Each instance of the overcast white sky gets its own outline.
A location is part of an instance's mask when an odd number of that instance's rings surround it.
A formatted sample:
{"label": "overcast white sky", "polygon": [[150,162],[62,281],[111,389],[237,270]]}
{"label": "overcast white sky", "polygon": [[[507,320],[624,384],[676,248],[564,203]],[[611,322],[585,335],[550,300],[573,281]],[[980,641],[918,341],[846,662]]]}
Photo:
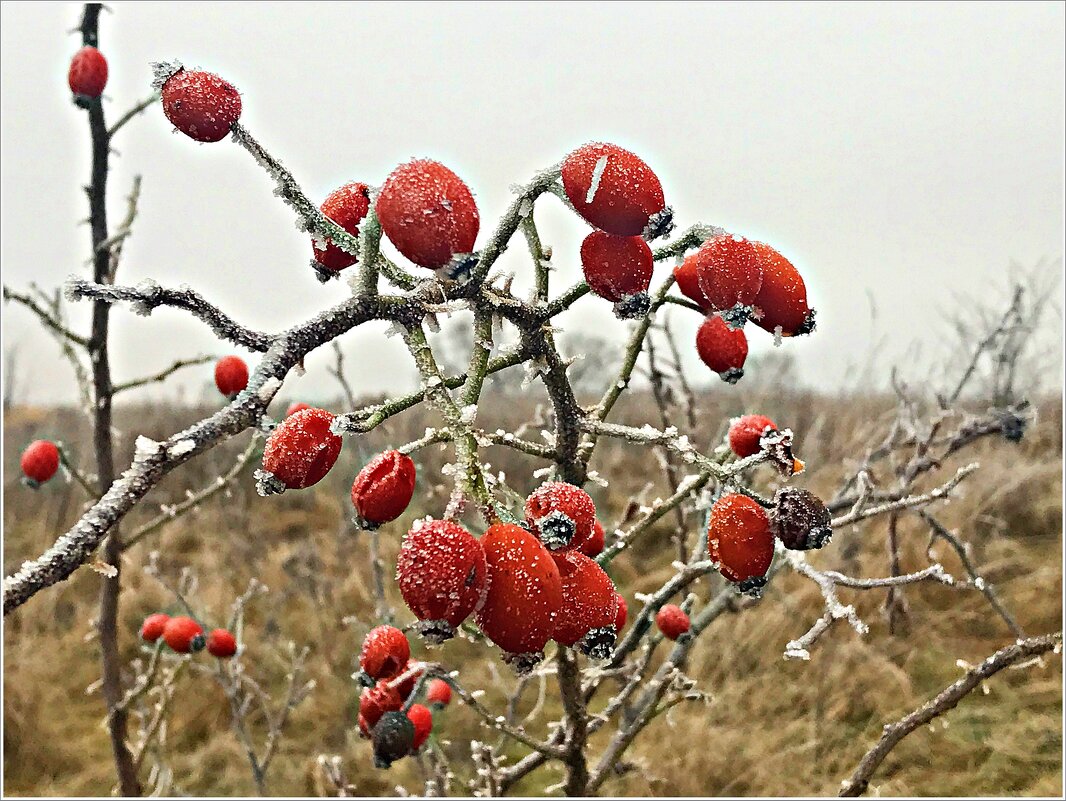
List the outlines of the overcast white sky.
{"label": "overcast white sky", "polygon": [[[480,4],[113,3],[102,19],[101,46],[110,63],[107,112],[111,121],[148,92],[150,61],[173,58],[223,74],[243,91],[243,123],[290,168],[314,201],[349,179],[379,184],[394,165],[416,154],[439,158],[463,177],[477,195],[484,235],[510,200],[509,188],[591,138],[613,141],[637,151],[657,172],[681,226],[704,220],[776,245],[801,269],[820,317],[817,335],[790,343],[803,379],[829,388],[845,382],[850,365],[862,361],[872,340],[869,297],[877,300],[879,335],[897,330],[895,356],[913,339],[936,337],[938,313],[956,289],[974,290],[1000,281],[1011,259],[1027,264],[1062,254],[1063,176],[1064,15],[1061,3],[1009,4]],[[189,283],[250,327],[280,331],[345,296],[345,283],[317,284],[307,267],[310,245],[249,155],[229,141],[203,146],[173,133],[158,105],[122,131],[112,174],[111,216],[119,219],[133,174],[144,174],[141,213],[120,270],[120,282]],[[2,257],[4,282],[22,289],[31,279],[52,287],[83,267],[89,251],[84,194],[89,162],[85,114],[71,105],[65,79],[80,7],[69,3],[2,4]],[[114,366],[119,380],[158,369],[180,355],[232,352],[189,316],[163,308],[146,320],[120,309],[115,313]],[[4,307],[4,348],[18,346],[24,399],[39,402],[74,398],[70,374],[55,345],[20,308]],[[353,383],[364,391],[408,386],[413,377],[400,346],[375,327],[344,340]],[[542,236],[555,249],[560,288],[579,279],[577,247],[588,229],[550,198],[537,207]],[[625,333],[605,302],[588,300],[559,322],[565,329]],[[285,388],[286,397],[333,395],[324,351],[311,355],[308,374]],[[208,366],[185,372],[184,386],[197,395],[211,374]],[[519,246],[501,263],[529,275]],[[686,347],[700,320],[681,314]],[[770,344],[754,332],[753,353]]]}

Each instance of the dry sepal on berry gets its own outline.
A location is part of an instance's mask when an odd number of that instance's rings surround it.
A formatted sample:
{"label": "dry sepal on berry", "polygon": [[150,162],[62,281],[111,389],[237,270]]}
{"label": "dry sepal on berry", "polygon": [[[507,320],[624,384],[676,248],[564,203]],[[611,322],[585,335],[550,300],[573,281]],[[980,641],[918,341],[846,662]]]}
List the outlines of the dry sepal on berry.
{"label": "dry sepal on berry", "polygon": [[687,636],[691,627],[691,623],[688,614],[679,606],[672,604],[666,604],[657,611],[655,622],[662,635],[671,640],[676,641]]}
{"label": "dry sepal on berry", "polygon": [[178,653],[198,652],[204,648],[206,643],[202,627],[192,618],[185,616],[171,617],[164,627],[162,636],[167,645],[174,651]]}
{"label": "dry sepal on berry", "polygon": [[275,494],[288,489],[304,489],[317,483],[326,475],[336,462],[342,446],[342,440],[329,429],[335,415],[322,409],[313,408],[298,412],[286,418],[271,432],[264,449],[262,471],[257,471],[258,482],[257,488],[261,495]]}
{"label": "dry sepal on berry", "polygon": [[605,532],[600,522],[596,520],[593,527],[593,531],[589,538],[582,542],[579,548],[580,552],[591,558],[594,558],[604,551],[605,543]]}
{"label": "dry sepal on berry", "polygon": [[517,525],[498,523],[491,526],[481,540],[487,561],[489,574],[488,589],[484,604],[476,614],[477,625],[485,636],[504,651],[504,659],[520,673],[529,672],[543,657],[542,649],[551,637],[554,617],[562,605],[562,584],[559,571],[549,552],[536,537]]}
{"label": "dry sepal on berry", "polygon": [[364,639],[360,656],[360,666],[365,674],[371,679],[376,680],[391,678],[398,675],[407,664],[410,654],[410,646],[406,635],[399,629],[390,625],[381,625],[371,630]]}
{"label": "dry sepal on berry", "polygon": [[418,630],[429,643],[439,643],[454,636],[454,630],[486,600],[487,569],[486,554],[481,543],[463,527],[453,522],[427,518],[416,521],[405,537],[397,558],[397,581],[404,601],[419,620]]}
{"label": "dry sepal on berry", "polygon": [[747,339],[743,330],[730,328],[718,314],[712,314],[706,318],[697,331],[696,348],[700,359],[724,381],[734,385],[744,374],[743,368],[748,351]]}
{"label": "dry sepal on berry", "polygon": [[614,144],[594,142],[584,145],[568,155],[561,165],[561,176],[565,193],[576,211],[589,223],[605,232],[619,236],[642,236],[650,240],[666,234],[673,228],[672,212],[665,204],[661,183],[649,166],[635,154]]}
{"label": "dry sepal on berry", "polygon": [[231,83],[214,74],[196,70],[185,70],[178,62],[153,64],[155,78],[153,85],[160,89],[164,113],[170,122],[180,131],[194,140],[202,142],[216,142],[224,138],[240,118],[242,107],[241,95]]}
{"label": "dry sepal on berry", "polygon": [[72,59],[68,73],[68,86],[74,95],[86,98],[97,98],[102,94],[108,80],[108,67],[107,60],[97,48],[92,46],[85,46],[78,51]]}
{"label": "dry sepal on berry", "polygon": [[240,357],[233,355],[220,358],[215,366],[214,374],[216,386],[222,395],[232,399],[236,394],[244,390],[247,386],[249,378],[249,371],[246,363]]}
{"label": "dry sepal on berry", "polygon": [[433,727],[433,718],[430,709],[421,704],[415,703],[407,710],[407,716],[411,721],[414,727],[414,736],[410,752],[414,752],[421,748],[428,739]]}
{"label": "dry sepal on berry", "polygon": [[772,247],[756,241],[754,245],[763,275],[762,285],[753,302],[756,309],[753,319],[761,328],[784,337],[810,334],[815,328],[815,311],[808,307],[806,288],[801,275],[791,262]]}
{"label": "dry sepal on berry", "polygon": [[395,450],[389,450],[375,456],[359,473],[353,483],[351,491],[351,500],[363,526],[373,528],[396,519],[405,511],[413,496],[416,477],[416,468],[410,457]]}
{"label": "dry sepal on berry", "polygon": [[762,285],[763,275],[755,246],[742,236],[725,234],[708,239],[694,255],[697,280],[700,290],[712,308],[722,313],[733,326],[741,327],[751,315],[754,302]]}
{"label": "dry sepal on berry", "polygon": [[360,733],[364,736],[369,736],[374,727],[386,712],[400,710],[403,705],[403,699],[395,688],[391,686],[388,680],[382,680],[372,687],[365,688],[361,694],[359,719]]}
{"label": "dry sepal on berry", "polygon": [[805,550],[821,548],[830,541],[832,534],[832,520],[831,513],[820,499],[808,490],[785,486],[776,491],[774,501],[775,505],[770,514],[771,529],[785,547],[794,550]]}
{"label": "dry sepal on berry", "polygon": [[[322,214],[354,237],[359,235],[359,225],[369,211],[370,203],[369,187],[365,183],[351,182],[331,192],[319,208]],[[344,251],[330,240],[326,240],[324,249],[320,249],[316,243],[312,241],[313,254],[316,261],[327,269],[336,272],[353,265],[358,261],[357,256]]]}
{"label": "dry sepal on berry", "polygon": [[229,658],[237,654],[238,646],[236,639],[232,633],[228,630],[219,628],[212,630],[208,636],[206,646],[208,653],[218,658]]}
{"label": "dry sepal on berry", "polygon": [[694,302],[705,312],[712,311],[712,307],[700,287],[697,272],[697,263],[696,254],[690,254],[680,265],[676,266],[673,271],[677,287],[682,294]]}
{"label": "dry sepal on berry", "polygon": [[595,523],[595,505],[588,493],[576,486],[565,482],[556,481],[543,483],[527,498],[524,509],[527,523],[548,549],[555,551],[580,548],[584,542],[592,536]]}
{"label": "dry sepal on berry", "polygon": [[711,510],[708,527],[708,555],[725,578],[734,583],[739,591],[758,597],[766,583],[765,576],[772,562],[774,550],[773,536],[770,530],[770,521],[764,509],[753,499],[735,492],[721,496],[714,504]]}
{"label": "dry sepal on berry", "polygon": [[24,483],[35,489],[52,478],[58,470],[60,459],[59,449],[53,442],[45,440],[35,440],[21,453],[20,466],[24,476]]}
{"label": "dry sepal on berry", "polygon": [[584,277],[593,293],[614,303],[615,315],[622,320],[644,316],[650,308],[650,299],[647,291],[651,281],[654,265],[653,253],[645,240],[638,236],[625,237],[609,234],[602,231],[594,231],[588,235],[582,243],[580,253]]}
{"label": "dry sepal on berry", "polygon": [[170,619],[169,615],[162,613],[156,613],[146,617],[142,624],[139,635],[143,641],[150,642],[155,642],[163,635],[166,625]]}
{"label": "dry sepal on berry", "polygon": [[750,414],[739,417],[732,422],[728,432],[729,446],[735,455],[742,458],[752,456],[761,450],[760,441],[764,434],[775,432],[777,428],[776,424],[769,418],[762,415]]}
{"label": "dry sepal on berry", "polygon": [[439,162],[425,159],[416,159],[397,167],[387,178],[375,202],[375,209],[384,233],[402,255],[417,265],[430,269],[450,266],[448,277],[457,277],[463,268],[468,267],[479,229],[479,213],[472,194],[467,186],[456,174]]}
{"label": "dry sepal on berry", "polygon": [[390,767],[392,763],[405,757],[411,753],[415,739],[415,723],[404,713],[398,710],[385,712],[373,727],[371,731],[375,767],[382,769]]}
{"label": "dry sepal on berry", "polygon": [[555,617],[551,639],[568,647],[576,646],[585,654],[596,659],[605,659],[610,656],[616,639],[617,593],[611,580],[598,564],[580,552],[574,550],[551,554],[560,574],[562,589],[562,603]]}
{"label": "dry sepal on berry", "polygon": [[452,694],[452,690],[449,684],[441,679],[434,679],[429,682],[426,694],[426,698],[428,703],[442,707],[447,706],[450,702]]}

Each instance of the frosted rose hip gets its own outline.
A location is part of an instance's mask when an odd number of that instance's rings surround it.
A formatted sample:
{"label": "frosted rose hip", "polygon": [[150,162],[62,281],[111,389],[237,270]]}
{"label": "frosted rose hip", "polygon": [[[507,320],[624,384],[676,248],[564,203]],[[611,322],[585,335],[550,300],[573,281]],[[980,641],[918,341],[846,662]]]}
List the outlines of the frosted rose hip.
{"label": "frosted rose hip", "polygon": [[[365,217],[369,209],[369,188],[365,183],[351,182],[332,192],[321,205],[320,210],[324,216],[330,219],[352,236],[358,236],[360,223]],[[357,256],[349,253],[327,240],[325,250],[320,249],[312,242],[313,254],[316,261],[329,270],[339,271],[357,263]]]}
{"label": "frosted rose hip", "polygon": [[31,486],[39,485],[51,479],[57,471],[60,463],[60,456],[58,448],[53,442],[45,440],[38,440],[31,443],[24,451],[21,456],[20,465],[22,471]]}
{"label": "frosted rose hip", "polygon": [[287,489],[303,489],[318,483],[329,471],[337,460],[342,444],[342,439],[329,430],[335,416],[326,410],[312,408],[297,412],[283,420],[270,435],[264,449],[263,468]]}
{"label": "frosted rose hip", "polygon": [[563,550],[580,547],[592,535],[595,523],[595,507],[590,495],[580,488],[565,482],[547,482],[539,487],[527,498],[524,509],[527,523],[535,535],[551,550]]}
{"label": "frosted rose hip", "polygon": [[610,655],[616,636],[617,592],[609,577],[592,559],[576,550],[551,555],[561,576],[562,603],[554,619],[551,639],[569,647],[577,646],[584,653],[598,659],[604,659]]}
{"label": "frosted rose hip", "polygon": [[413,496],[416,478],[416,468],[410,457],[395,450],[389,450],[375,456],[359,473],[353,483],[351,491],[351,500],[360,518],[372,527],[397,519],[406,509]]}
{"label": "frosted rose hip", "polygon": [[644,161],[631,152],[613,144],[599,142],[586,144],[568,155],[561,166],[561,176],[565,193],[577,212],[592,225],[608,233],[620,236],[637,236],[645,234],[650,222],[654,230],[646,233],[657,234],[670,227],[669,213],[666,209],[662,187],[656,175]]}
{"label": "frosted rose hip", "polygon": [[593,293],[615,303],[614,309],[617,316],[622,319],[637,317],[647,313],[650,303],[647,292],[653,273],[654,261],[651,249],[641,236],[626,237],[616,236],[599,231],[594,231],[586,237],[581,246],[581,258],[584,277]]}
{"label": "frosted rose hip", "polygon": [[168,120],[180,131],[196,141],[205,142],[216,142],[224,138],[240,118],[242,107],[240,94],[232,84],[215,74],[179,67],[164,79],[161,74],[157,80],[162,79],[161,94],[163,109]]}
{"label": "frosted rose hip", "polygon": [[712,314],[706,318],[697,331],[696,348],[700,359],[724,381],[734,385],[744,374],[743,368],[748,351],[747,339],[743,329],[732,329],[718,314]]}

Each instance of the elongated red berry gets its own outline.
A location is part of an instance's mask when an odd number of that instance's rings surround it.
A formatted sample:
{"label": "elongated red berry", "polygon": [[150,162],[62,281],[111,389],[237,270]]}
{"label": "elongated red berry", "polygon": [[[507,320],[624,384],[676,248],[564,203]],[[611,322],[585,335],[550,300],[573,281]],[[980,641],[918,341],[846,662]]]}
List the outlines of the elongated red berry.
{"label": "elongated red berry", "polygon": [[57,471],[60,461],[60,455],[57,447],[53,442],[45,440],[35,440],[22,453],[20,463],[21,469],[26,478],[34,487],[47,481],[53,477]]}
{"label": "elongated red berry", "polygon": [[708,528],[708,555],[718,566],[719,572],[728,580],[735,583],[740,591],[758,596],[766,582],[765,575],[773,560],[774,544],[767,513],[757,502],[746,496],[734,493],[721,496],[714,504],[711,510]]}
{"label": "elongated red berry", "polygon": [[141,639],[147,642],[155,642],[163,635],[165,627],[170,619],[169,615],[161,613],[158,613],[147,616],[141,625],[140,634]]}
{"label": "elongated red berry", "polygon": [[688,633],[691,627],[690,619],[686,612],[676,605],[672,604],[666,604],[657,611],[655,620],[658,628],[664,637],[675,641]]}
{"label": "elongated red berry", "polygon": [[527,672],[543,658],[542,649],[551,637],[555,616],[562,605],[562,584],[559,571],[549,552],[536,537],[517,525],[498,523],[491,526],[480,540],[489,566],[488,592],[483,606],[476,613],[476,623],[485,636],[504,651],[504,659],[520,672]]}
{"label": "elongated red berry", "polygon": [[616,602],[617,604],[616,615],[614,623],[616,631],[616,636],[621,633],[627,620],[628,613],[627,604],[622,594],[616,593]]}
{"label": "elongated red berry", "polygon": [[748,343],[743,329],[733,329],[716,313],[707,317],[698,330],[696,340],[696,349],[701,360],[727,383],[734,384],[744,375],[743,367],[748,353]]}
{"label": "elongated red berry", "polygon": [[359,517],[371,528],[396,519],[406,510],[413,496],[416,478],[416,468],[410,457],[395,450],[389,450],[375,456],[359,473],[352,484],[351,500]]}
{"label": "elongated red berry", "polygon": [[742,458],[750,456],[760,452],[761,448],[760,441],[764,434],[776,432],[777,428],[776,424],[769,418],[762,415],[750,414],[738,418],[732,421],[728,433],[728,439],[730,447],[734,454]]}
{"label": "elongated red berry", "polygon": [[528,497],[525,504],[526,521],[535,535],[551,550],[565,550],[579,548],[592,534],[595,523],[595,506],[590,496],[584,490],[565,482],[545,482]]}
{"label": "elongated red berry", "polygon": [[68,84],[72,94],[95,98],[102,94],[108,80],[108,67],[107,60],[99,50],[92,46],[85,46],[76,53],[71,62],[68,74]]}
{"label": "elongated red berry", "polygon": [[582,652],[596,659],[604,659],[610,656],[616,637],[617,593],[611,580],[598,564],[580,552],[573,550],[551,554],[561,576],[563,600],[554,620],[551,639],[569,647],[577,646]]}
{"label": "elongated red berry", "polygon": [[[335,190],[325,199],[320,208],[321,213],[353,236],[358,236],[359,225],[369,211],[369,188],[365,183],[351,182]],[[313,241],[312,246],[315,260],[329,270],[338,271],[355,264],[359,258],[327,240],[325,250],[320,249]]]}
{"label": "elongated red berry", "polygon": [[741,236],[725,234],[708,239],[694,255],[699,288],[713,309],[733,314],[732,321],[741,324],[747,317],[762,284],[763,274],[756,249],[750,241]]}
{"label": "elongated red berry", "polygon": [[584,277],[593,293],[614,303],[615,313],[621,320],[645,315],[650,307],[648,292],[654,266],[652,251],[644,239],[638,236],[617,236],[600,231],[594,231],[585,238],[581,246],[581,259]]}
{"label": "elongated red berry", "polygon": [[420,266],[431,269],[443,268],[458,254],[468,254],[473,251],[479,228],[479,213],[472,194],[467,186],[456,174],[439,162],[425,159],[417,159],[399,166],[388,176],[374,205],[384,234],[407,259]]}
{"label": "elongated red berry", "polygon": [[412,660],[407,663],[391,681],[405,702],[414,690],[420,677],[424,672],[424,668],[421,662]]}
{"label": "elongated red berry", "polygon": [[426,742],[433,728],[433,721],[432,714],[429,708],[421,704],[415,703],[407,710],[407,715],[414,726],[414,736],[411,751],[417,751]]}
{"label": "elongated red berry", "polygon": [[794,550],[805,550],[821,548],[830,541],[832,534],[832,522],[831,513],[820,499],[808,490],[795,487],[784,486],[777,490],[774,500],[775,505],[770,514],[771,530],[781,541],[785,547]]}
{"label": "elongated red berry", "polygon": [[360,718],[365,722],[367,732],[371,731],[385,712],[400,710],[403,705],[403,700],[395,688],[391,686],[388,680],[382,680],[372,687],[368,687],[363,690],[360,697]]}
{"label": "elongated red berry", "polygon": [[204,648],[206,643],[202,627],[192,618],[185,616],[173,617],[165,624],[162,636],[167,645],[174,651],[180,653],[198,652]]}
{"label": "elongated red berry", "polygon": [[285,417],[288,417],[300,411],[312,408],[309,404],[302,402],[294,402],[286,409]]}
{"label": "elongated red berry", "polygon": [[334,415],[322,409],[311,408],[298,412],[286,418],[271,432],[264,449],[263,468],[287,489],[303,489],[318,483],[329,471],[337,460],[342,444],[341,438],[329,431]]}
{"label": "elongated red berry", "polygon": [[626,237],[644,235],[650,239],[669,230],[671,214],[665,205],[662,187],[658,178],[648,165],[635,154],[616,145],[605,143],[589,143],[570,153],[561,165],[561,176],[565,193],[577,212],[592,225],[608,233]]}
{"label": "elongated red berry", "polygon": [[232,84],[215,74],[196,70],[186,70],[179,66],[161,64],[157,66],[156,84],[160,86],[164,113],[170,122],[180,131],[194,140],[202,142],[217,142],[224,138],[240,118],[242,107],[241,95]]}
{"label": "elongated red berry", "polygon": [[755,241],[754,246],[763,275],[762,284],[753,301],[756,311],[753,317],[757,325],[772,333],[780,327],[780,335],[786,337],[812,333],[815,327],[815,313],[808,305],[806,289],[803,279],[792,263],[772,247]]}
{"label": "elongated red berry", "polygon": [[395,677],[405,667],[410,656],[410,646],[406,635],[399,629],[390,625],[381,625],[371,630],[364,639],[360,656],[360,666],[369,677],[376,680]]}
{"label": "elongated red berry", "polygon": [[420,621],[419,629],[423,637],[438,643],[455,635],[454,630],[485,601],[487,565],[482,543],[463,527],[453,522],[427,518],[416,521],[403,540],[397,559],[397,580],[403,600]]}
{"label": "elongated red berry", "polygon": [[594,523],[592,535],[582,543],[579,547],[580,552],[591,558],[598,556],[604,550],[605,544],[605,533],[603,527],[597,519]]}
{"label": "elongated red berry", "polygon": [[229,658],[233,656],[237,653],[238,647],[236,639],[232,633],[228,630],[219,628],[212,630],[208,636],[206,645],[208,653],[218,658]]}
{"label": "elongated red berry", "polygon": [[681,265],[675,266],[673,271],[677,287],[681,293],[698,305],[703,311],[713,311],[711,305],[699,285],[697,273],[697,254],[691,254],[683,261]]}
{"label": "elongated red berry", "polygon": [[441,679],[434,679],[429,682],[426,695],[427,701],[432,704],[437,704],[441,706],[447,706],[450,702],[452,694],[452,690],[449,684]]}
{"label": "elongated red berry", "polygon": [[216,364],[214,373],[216,385],[221,394],[227,397],[232,397],[247,387],[249,376],[247,364],[240,357],[233,355],[222,357]]}

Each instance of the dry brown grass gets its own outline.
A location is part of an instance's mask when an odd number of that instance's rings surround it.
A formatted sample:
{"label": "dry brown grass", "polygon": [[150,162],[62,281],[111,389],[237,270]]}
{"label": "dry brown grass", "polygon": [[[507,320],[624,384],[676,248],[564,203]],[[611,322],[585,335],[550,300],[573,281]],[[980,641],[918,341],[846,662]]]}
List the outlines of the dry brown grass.
{"label": "dry brown grass", "polygon": [[[956,658],[976,661],[1010,641],[1010,634],[979,594],[924,584],[907,590],[910,614],[908,631],[890,637],[878,611],[885,595],[873,591],[855,599],[872,630],[864,639],[840,625],[819,643],[809,663],[783,661],[783,644],[805,630],[821,609],[816,589],[795,575],[781,574],[761,601],[718,620],[695,648],[687,669],[713,697],[708,705],[681,707],[654,723],[628,755],[633,770],[606,783],[604,795],[832,795],[886,722],[897,718],[959,676]],[[127,555],[120,619],[124,657],[137,653],[136,629],[145,614],[174,604],[142,570],[149,550],[158,548],[168,571],[190,566],[199,574],[198,606],[219,622],[252,575],[263,579],[272,591],[250,611],[247,630],[249,668],[276,689],[283,683],[282,665],[270,656],[289,638],[312,646],[309,668],[319,687],[296,711],[270,778],[272,793],[315,793],[312,765],[317,753],[339,753],[360,794],[391,794],[396,783],[418,791],[418,766],[409,759],[387,772],[372,769],[368,744],[352,735],[355,689],[350,677],[363,633],[374,623],[365,541],[344,532],[348,484],[364,458],[384,445],[414,439],[429,422],[415,410],[359,441],[349,440],[336,468],[315,490],[259,500],[246,474],[236,490],[168,528]],[[107,795],[114,779],[99,697],[84,691],[98,676],[98,649],[91,635],[99,577],[86,568],[4,620],[4,793],[19,795]],[[888,759],[872,782],[882,794],[1062,794],[1061,661],[1056,655],[1043,667],[1002,673],[943,720],[909,737]],[[973,543],[977,560],[1028,633],[1044,633],[1061,627],[1061,401],[1043,405],[1040,422],[1023,443],[987,442],[962,457],[983,463],[961,498],[940,509],[943,519]],[[720,434],[724,419],[754,404],[798,432],[798,450],[812,468],[800,481],[815,491],[829,493],[843,475],[845,457],[858,454],[892,406],[889,400],[800,396],[750,398],[741,390],[701,395],[699,445]],[[5,419],[5,572],[46,546],[77,517],[83,498],[77,486],[56,481],[35,495],[16,483],[17,453],[34,436],[61,436],[77,449],[87,440],[81,415],[22,409]],[[227,705],[217,685],[185,675],[169,729],[169,759],[181,792],[238,796],[255,790],[243,756],[229,728]],[[606,442],[593,467],[613,480],[610,492],[593,490],[602,519],[612,525],[649,475],[648,455]],[[885,574],[884,524],[874,522],[843,532],[813,561],[865,575]],[[673,551],[664,528],[615,563],[612,574],[632,606],[634,593],[655,588],[669,573]],[[513,681],[494,653],[462,640],[432,654],[460,670],[463,684],[487,689],[485,702],[494,708]],[[118,418],[122,454],[129,458],[135,434],[162,437],[202,414],[203,409],[123,409]],[[387,564],[413,516],[442,510],[448,489],[425,479],[438,473],[443,456],[435,450],[419,457],[421,495],[405,517],[382,530]],[[158,500],[173,500],[225,469],[248,434],[177,471],[158,492]],[[471,711],[452,706],[444,713],[439,732],[456,764],[465,761],[468,739],[486,736]],[[530,461],[499,448],[488,455],[520,491],[531,488]],[[927,533],[912,521],[903,528],[905,570],[923,566]],[[557,770],[546,767],[520,783],[515,792],[536,795],[560,779]],[[636,397],[619,407],[620,421],[656,420],[646,398]],[[503,408],[501,426],[528,418],[529,403],[495,403],[491,397],[482,414]],[[950,571],[959,573],[957,561],[941,546],[939,556]],[[137,511],[128,525],[147,519],[148,511]]]}

